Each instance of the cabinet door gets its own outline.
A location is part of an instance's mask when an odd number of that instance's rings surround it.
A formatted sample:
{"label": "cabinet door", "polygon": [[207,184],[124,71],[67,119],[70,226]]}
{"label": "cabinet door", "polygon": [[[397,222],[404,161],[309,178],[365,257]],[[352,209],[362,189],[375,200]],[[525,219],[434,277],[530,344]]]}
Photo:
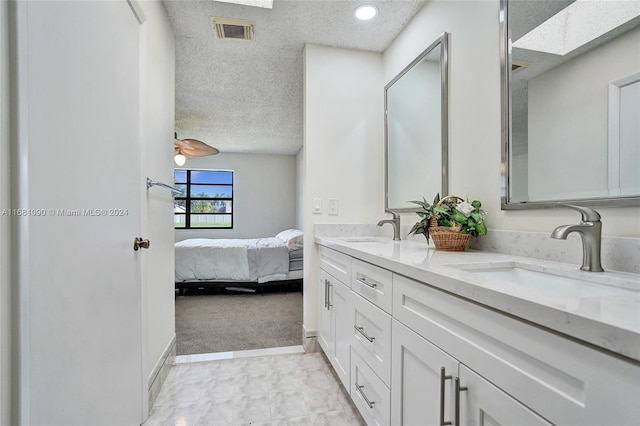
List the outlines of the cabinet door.
{"label": "cabinet door", "polygon": [[350,344],[353,329],[351,325],[353,321],[352,291],[341,282],[333,278],[330,278],[332,320],[333,342],[333,354],[331,362],[336,372],[346,389],[350,389]]}
{"label": "cabinet door", "polygon": [[462,391],[459,393],[460,403],[460,425],[488,425],[492,426],[503,425],[517,425],[521,426],[536,425],[551,425],[547,421],[466,367],[460,363],[459,370],[459,378]]}
{"label": "cabinet door", "polygon": [[392,326],[392,360],[391,425],[440,425],[446,422],[454,422],[454,379],[457,375],[459,362],[429,342],[394,319]]}
{"label": "cabinet door", "polygon": [[330,292],[329,281],[332,277],[322,269],[320,269],[318,286],[319,316],[318,342],[330,360],[332,356],[332,339],[331,316],[330,305],[329,301],[330,297]]}

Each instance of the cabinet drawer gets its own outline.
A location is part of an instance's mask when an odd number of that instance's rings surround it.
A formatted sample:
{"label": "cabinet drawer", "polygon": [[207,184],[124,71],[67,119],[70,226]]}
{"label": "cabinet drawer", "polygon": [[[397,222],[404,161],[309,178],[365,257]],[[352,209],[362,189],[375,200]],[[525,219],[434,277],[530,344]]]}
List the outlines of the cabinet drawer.
{"label": "cabinet drawer", "polygon": [[392,313],[392,272],[359,260],[353,258],[351,272],[351,288],[360,295],[388,313]]}
{"label": "cabinet drawer", "polygon": [[352,258],[344,254],[322,246],[319,246],[319,250],[320,268],[324,270],[348,286],[350,286],[351,276],[351,264]]}
{"label": "cabinet drawer", "polygon": [[640,405],[637,398],[640,393],[640,366],[612,356],[564,337],[456,297],[429,286],[394,274],[393,312],[395,318],[437,346],[552,423],[589,425],[594,424],[636,424],[640,416]]}
{"label": "cabinet drawer", "polygon": [[390,390],[377,376],[360,356],[352,349],[351,360],[351,387],[350,391],[351,397],[366,423],[370,426],[385,426],[390,424]]}
{"label": "cabinet drawer", "polygon": [[383,381],[388,386],[390,386],[391,354],[391,316],[358,295],[352,292],[353,310],[354,323],[352,329],[351,346]]}

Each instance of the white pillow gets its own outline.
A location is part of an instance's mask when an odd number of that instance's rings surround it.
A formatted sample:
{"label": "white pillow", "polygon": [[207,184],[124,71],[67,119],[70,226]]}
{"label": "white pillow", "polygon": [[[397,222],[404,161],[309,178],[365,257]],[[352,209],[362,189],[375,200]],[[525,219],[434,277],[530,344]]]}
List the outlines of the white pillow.
{"label": "white pillow", "polygon": [[303,248],[303,238],[304,234],[301,230],[293,229],[290,229],[279,232],[276,236],[276,238],[281,239],[287,246],[289,250],[299,249]]}

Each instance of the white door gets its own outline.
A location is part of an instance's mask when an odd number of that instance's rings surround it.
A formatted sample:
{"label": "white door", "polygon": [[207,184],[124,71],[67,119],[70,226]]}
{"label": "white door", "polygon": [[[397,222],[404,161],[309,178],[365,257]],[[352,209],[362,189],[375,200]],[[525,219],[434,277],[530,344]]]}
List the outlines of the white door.
{"label": "white door", "polygon": [[535,413],[460,363],[459,374],[460,386],[467,389],[460,393],[460,425],[487,426],[509,425],[530,426],[551,425]]}
{"label": "white door", "polygon": [[407,426],[437,425],[446,422],[454,422],[454,381],[458,371],[458,361],[447,354],[396,320],[392,320],[392,351],[391,424]]}
{"label": "white door", "polygon": [[18,261],[20,313],[20,423],[55,425],[136,425],[142,421],[142,349],[140,259],[144,251],[133,251],[133,240],[140,231],[140,200],[143,183],[140,176],[139,105],[139,24],[126,1],[71,1],[15,2],[17,58],[17,132],[14,142],[18,155],[14,207],[25,211],[15,222],[18,234],[14,255]]}

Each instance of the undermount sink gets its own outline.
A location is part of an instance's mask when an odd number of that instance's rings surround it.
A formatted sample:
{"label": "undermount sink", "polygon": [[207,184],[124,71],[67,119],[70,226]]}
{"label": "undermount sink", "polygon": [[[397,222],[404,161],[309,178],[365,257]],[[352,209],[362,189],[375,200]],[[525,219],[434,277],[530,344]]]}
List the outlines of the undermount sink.
{"label": "undermount sink", "polygon": [[350,237],[340,238],[344,241],[350,243],[385,243],[394,241],[389,238],[381,237],[365,236],[363,237]]}
{"label": "undermount sink", "polygon": [[509,283],[524,288],[533,289],[561,296],[578,298],[637,294],[640,289],[639,283],[632,280],[620,279],[617,275],[609,273],[593,273],[577,271],[555,270],[525,263],[513,262],[501,262],[499,263],[456,265],[448,265],[474,274]]}

